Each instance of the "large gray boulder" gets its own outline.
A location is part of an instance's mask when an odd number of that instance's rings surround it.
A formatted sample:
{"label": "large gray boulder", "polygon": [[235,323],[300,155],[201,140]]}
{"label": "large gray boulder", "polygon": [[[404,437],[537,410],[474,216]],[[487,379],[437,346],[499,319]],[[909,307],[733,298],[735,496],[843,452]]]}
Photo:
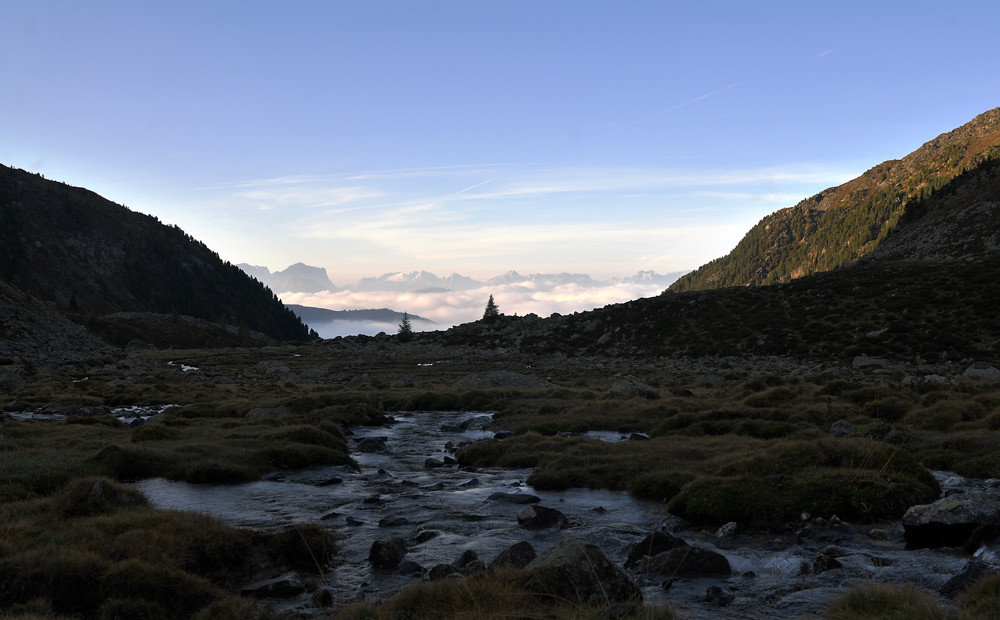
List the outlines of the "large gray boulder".
{"label": "large gray boulder", "polygon": [[642,600],[642,593],[624,570],[609,559],[599,547],[583,540],[564,538],[529,563],[524,570],[529,590],[584,605],[607,605]]}
{"label": "large gray boulder", "polygon": [[907,546],[912,549],[960,546],[965,543],[980,524],[1000,523],[1000,494],[983,492],[971,492],[952,495],[938,500],[931,504],[913,506],[907,510],[902,519]]}

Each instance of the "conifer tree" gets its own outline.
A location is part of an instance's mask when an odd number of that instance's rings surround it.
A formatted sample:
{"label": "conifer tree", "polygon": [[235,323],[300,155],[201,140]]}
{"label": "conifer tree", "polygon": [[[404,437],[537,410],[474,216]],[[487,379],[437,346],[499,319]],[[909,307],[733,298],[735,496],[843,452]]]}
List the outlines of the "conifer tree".
{"label": "conifer tree", "polygon": [[405,310],[398,328],[398,337],[401,342],[406,342],[412,339],[413,333],[411,323],[408,317],[408,314]]}
{"label": "conifer tree", "polygon": [[499,318],[500,314],[498,307],[496,304],[492,295],[490,295],[489,299],[484,312],[483,319],[484,322],[491,323],[495,321]]}

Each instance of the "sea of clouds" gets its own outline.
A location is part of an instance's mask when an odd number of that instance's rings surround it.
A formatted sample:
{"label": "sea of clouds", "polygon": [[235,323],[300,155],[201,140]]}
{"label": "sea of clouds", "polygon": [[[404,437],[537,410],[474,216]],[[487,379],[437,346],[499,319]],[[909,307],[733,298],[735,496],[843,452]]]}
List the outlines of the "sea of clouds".
{"label": "sea of clouds", "polygon": [[[414,331],[444,330],[456,325],[480,319],[491,294],[503,314],[523,316],[529,314],[547,317],[554,313],[569,314],[659,294],[666,288],[662,282],[631,282],[597,283],[592,286],[568,283],[545,287],[528,281],[481,287],[469,290],[368,291],[339,290],[314,293],[285,292],[278,295],[284,303],[340,310],[388,308],[434,321],[431,325],[417,321],[413,323]],[[325,324],[309,325],[325,338],[360,334],[375,335],[380,332],[395,333],[398,329],[398,324],[350,321],[335,321]]]}

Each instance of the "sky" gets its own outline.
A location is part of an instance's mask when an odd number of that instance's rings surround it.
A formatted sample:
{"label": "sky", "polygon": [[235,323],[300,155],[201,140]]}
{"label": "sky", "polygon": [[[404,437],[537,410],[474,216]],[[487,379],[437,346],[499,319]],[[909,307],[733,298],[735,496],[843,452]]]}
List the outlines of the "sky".
{"label": "sky", "polygon": [[324,267],[337,287],[383,273],[424,269],[443,276],[455,272],[482,280],[513,269],[525,273],[587,273],[598,278],[690,270],[728,252],[761,217],[852,178],[882,161],[900,157],[1000,103],[1000,47],[995,44],[1000,4],[994,1],[825,2],[506,0],[222,1],[174,2],[4,0],[0,30],[0,162],[75,185],[184,229],[229,261],[282,269],[297,262]]}

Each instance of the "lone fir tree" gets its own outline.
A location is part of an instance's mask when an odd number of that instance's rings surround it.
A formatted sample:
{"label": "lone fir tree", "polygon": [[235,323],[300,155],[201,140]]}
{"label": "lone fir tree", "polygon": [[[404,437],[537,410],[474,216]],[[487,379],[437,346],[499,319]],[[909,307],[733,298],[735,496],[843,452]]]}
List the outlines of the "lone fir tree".
{"label": "lone fir tree", "polygon": [[398,328],[398,337],[401,342],[406,342],[412,339],[413,335],[412,327],[406,311],[405,310]]}
{"label": "lone fir tree", "polygon": [[498,307],[496,304],[492,295],[491,294],[486,306],[483,317],[483,322],[491,323],[495,321],[499,318],[500,314]]}

